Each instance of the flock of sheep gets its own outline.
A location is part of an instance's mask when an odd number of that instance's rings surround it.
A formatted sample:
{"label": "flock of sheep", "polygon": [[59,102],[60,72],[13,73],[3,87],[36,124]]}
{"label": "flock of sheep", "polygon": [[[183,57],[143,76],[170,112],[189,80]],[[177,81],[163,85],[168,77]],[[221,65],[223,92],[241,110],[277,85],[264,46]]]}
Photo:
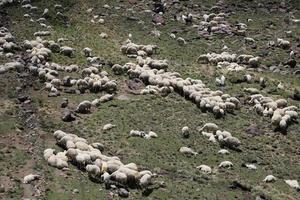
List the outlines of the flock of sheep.
{"label": "flock of sheep", "polygon": [[114,156],[107,156],[101,153],[104,149],[102,143],[95,143],[89,144],[86,139],[79,137],[74,134],[68,134],[60,130],[54,131],[54,136],[56,140],[58,145],[65,150],[62,152],[57,152],[53,149],[46,149],[44,152],[44,158],[48,163],[51,166],[55,167],[59,169],[63,169],[68,167],[69,163],[75,164],[78,168],[86,171],[91,179],[95,181],[102,182],[114,181],[123,186],[123,187],[127,187],[128,185],[132,187],[147,187],[151,182],[151,178],[156,174],[152,174],[150,170],[145,170],[139,171],[137,165],[134,163],[123,164],[118,157]]}
{"label": "flock of sheep", "polygon": [[[65,38],[61,38],[56,41],[43,39],[43,37],[51,35],[51,27],[46,25],[46,16],[50,10],[45,9],[41,17],[36,20],[45,30],[34,33],[35,40],[26,40],[19,46],[12,35],[6,27],[0,27],[0,56],[5,56],[9,59],[15,57],[12,61],[0,66],[0,74],[13,70],[27,70],[45,84],[44,88],[48,93],[48,97],[57,97],[63,92],[70,92],[76,94],[76,90],[82,94],[88,91],[95,93],[104,91],[108,93],[99,98],[91,100],[85,100],[79,103],[74,111],[80,113],[88,113],[93,106],[97,107],[104,103],[113,99],[118,89],[117,81],[109,78],[109,73],[101,69],[103,63],[101,59],[93,54],[93,50],[88,47],[84,48],[81,53],[86,57],[87,67],[83,68],[77,65],[64,66],[50,61],[51,54],[58,53],[68,57],[77,56],[74,48],[64,45]],[[139,92],[143,95],[150,94],[158,94],[167,95],[174,92],[191,101],[204,112],[212,112],[216,118],[221,118],[229,113],[233,113],[243,106],[239,99],[219,90],[212,90],[204,84],[201,80],[188,77],[184,78],[177,72],[169,71],[169,61],[152,58],[158,48],[158,45],[137,45],[129,39],[121,47],[120,51],[133,60],[123,65],[115,63],[112,67],[112,72],[116,75],[128,75],[130,79],[139,78],[147,86]],[[131,186],[144,188],[150,185],[155,174],[148,170],[139,170],[135,163],[123,164],[117,156],[112,157],[101,154],[104,149],[101,143],[90,143],[85,139],[73,134],[69,134],[57,129],[54,133],[57,144],[65,151],[57,152],[53,149],[45,149],[44,158],[50,166],[60,169],[68,168],[70,163],[87,172],[89,177],[94,181],[103,182],[115,182],[123,187]],[[259,93],[249,88],[244,91],[251,93],[248,103],[253,106],[253,110],[260,115],[270,118],[273,125],[282,130],[286,130],[289,124],[293,123],[298,117],[297,107],[288,105],[287,100],[283,99],[274,100]],[[225,68],[230,71],[237,71],[259,67],[261,58],[250,55],[240,55],[224,52],[220,54],[214,53],[202,54],[197,61],[216,65],[220,68]],[[217,143],[223,148],[218,151],[219,154],[228,154],[229,152],[226,148],[237,150],[242,143],[239,139],[227,131],[221,130],[215,123],[207,123],[198,131],[212,143]],[[223,13],[204,15],[199,29],[202,31],[231,33],[229,26],[224,19],[227,16]],[[135,130],[130,130],[129,137],[141,137],[147,139],[159,137],[154,131],[147,132]],[[212,167],[202,164],[196,168],[207,174],[213,174]],[[189,147],[181,147],[178,152],[190,155],[199,154]],[[286,49],[290,48],[289,42],[279,38],[276,43],[278,47]],[[29,183],[34,180],[40,178],[38,175],[31,174],[23,178],[25,183]],[[30,5],[28,0],[23,0],[22,7],[31,11],[38,8]],[[218,168],[228,168],[233,167],[233,163],[229,161],[224,161],[219,164]],[[295,180],[284,180],[289,186],[299,189],[299,183]],[[183,138],[188,138],[190,134],[189,127],[185,126],[181,130]],[[276,180],[275,176],[269,175],[263,181],[271,182]],[[239,24],[239,30],[242,34],[248,27],[244,24]],[[103,128],[105,132],[115,126],[107,123]],[[20,50],[27,56],[23,58],[14,54]],[[218,81],[219,85],[224,85],[225,77],[223,75]],[[258,168],[253,164],[247,164],[246,167],[253,170]],[[79,74],[80,78],[72,78],[74,73]],[[246,42],[253,42],[252,38],[246,38]],[[11,1],[1,0],[0,5]],[[108,34],[102,33],[101,37],[106,38]],[[104,19],[99,19],[98,23],[104,23]],[[70,73],[70,76],[61,76],[66,73]],[[56,5],[56,9],[62,8],[60,5]],[[59,11],[56,15],[64,15]],[[25,18],[31,17],[28,13]],[[95,17],[92,22],[99,18]]]}

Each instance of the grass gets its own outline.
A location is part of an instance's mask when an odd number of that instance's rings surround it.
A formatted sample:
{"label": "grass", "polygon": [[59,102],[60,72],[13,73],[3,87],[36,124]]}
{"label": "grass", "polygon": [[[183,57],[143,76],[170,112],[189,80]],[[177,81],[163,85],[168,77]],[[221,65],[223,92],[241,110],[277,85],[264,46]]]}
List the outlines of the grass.
{"label": "grass", "polygon": [[[41,128],[50,136],[58,128],[88,139],[89,142],[102,142],[105,146],[104,154],[119,156],[124,163],[135,162],[141,169],[148,169],[158,174],[154,181],[165,182],[167,188],[154,190],[150,197],[143,197],[140,190],[131,190],[130,199],[253,199],[258,195],[262,195],[269,199],[299,199],[299,194],[284,183],[282,179],[294,179],[299,177],[299,162],[297,149],[299,145],[299,124],[291,125],[287,136],[274,131],[269,119],[258,116],[246,106],[232,114],[228,114],[224,119],[216,119],[209,113],[202,113],[194,104],[175,93],[165,97],[149,95],[145,96],[128,95],[123,89],[127,76],[113,76],[109,67],[104,65],[103,69],[108,72],[110,77],[118,81],[118,94],[126,94],[129,100],[116,100],[103,104],[88,115],[81,115],[76,122],[66,123],[61,121],[59,109],[62,98],[68,97],[72,108],[83,100],[91,100],[102,95],[89,93],[78,95],[65,94],[56,98],[48,98],[46,92],[29,90],[34,105],[38,106],[41,119]],[[287,58],[288,52],[279,48],[269,49],[264,48],[266,43],[279,37],[286,38],[284,30],[293,30],[294,36],[287,39],[296,44],[300,29],[283,23],[282,13],[265,11],[258,9],[246,12],[239,9],[238,5],[252,6],[242,1],[226,1],[235,12],[228,20],[232,23],[239,21],[248,24],[247,36],[254,37],[259,48],[253,49],[244,44],[243,36],[217,36],[210,40],[198,37],[196,29],[171,20],[173,12],[168,12],[164,15],[167,20],[166,26],[153,26],[150,14],[141,11],[152,7],[144,2],[139,2],[134,7],[123,1],[122,6],[128,8],[133,7],[133,11],[102,8],[106,3],[112,6],[120,6],[120,1],[74,1],[43,1],[39,0],[33,3],[41,8],[48,7],[51,13],[56,13],[50,5],[60,2],[67,7],[64,13],[68,18],[69,26],[65,26],[60,19],[52,16],[49,20],[54,31],[48,39],[56,40],[61,37],[70,39],[64,44],[76,48],[76,55],[73,59],[57,54],[52,54],[52,61],[64,65],[77,64],[84,68],[86,61],[81,51],[85,47],[93,48],[93,54],[102,58],[108,63],[125,63],[132,60],[121,54],[119,50],[121,44],[132,33],[134,42],[138,44],[159,44],[159,49],[155,57],[159,59],[168,59],[170,64],[169,71],[179,71],[184,78],[189,77],[200,79],[212,89],[222,89],[233,96],[244,93],[240,88],[247,87],[260,87],[257,83],[250,83],[235,84],[228,81],[225,88],[218,88],[213,80],[224,72],[214,66],[197,64],[196,59],[201,54],[211,52],[221,52],[224,45],[229,47],[231,53],[262,55],[267,51],[267,55],[263,60],[262,65],[277,65]],[[105,190],[103,185],[91,182],[85,173],[82,173],[72,166],[67,178],[61,175],[62,171],[49,167],[42,158],[34,166],[35,170],[43,172],[47,183],[44,199],[109,199],[109,191]],[[217,153],[220,147],[211,143],[195,129],[207,122],[215,122],[224,130],[229,131],[243,142],[240,152],[231,151],[229,155],[222,156]],[[251,72],[255,77],[265,76],[269,83],[262,93],[275,99],[285,97],[292,104],[300,107],[300,103],[289,98],[294,88],[300,88],[299,77],[265,72]],[[38,24],[32,23],[22,17],[26,10],[12,7],[7,9],[11,19],[10,27],[17,40],[34,39],[33,33],[41,29]],[[8,133],[14,129],[15,117],[4,115],[0,115],[0,133]],[[148,131],[152,130],[158,134],[158,139],[127,138],[131,129]],[[254,137],[246,134],[245,129],[252,124],[256,124],[268,134]],[[23,161],[28,159],[28,155],[15,150],[10,161],[21,166]],[[181,30],[176,36],[186,38],[188,45],[179,46],[176,40],[171,39],[169,35],[174,28]],[[93,24],[89,22],[93,15],[85,11],[94,6],[93,14],[100,14],[105,20],[105,24]],[[198,152],[198,156],[190,157],[179,154],[178,149],[183,146],[189,146]],[[195,167],[201,164],[213,166],[214,173],[211,177],[203,175]],[[253,187],[251,191],[229,188],[235,179]],[[227,159],[235,164],[231,170],[217,170],[218,163]],[[183,139],[180,134],[181,127],[188,125],[192,131],[190,139]],[[279,178],[277,182],[270,184],[262,183],[263,178],[270,173]],[[36,147],[41,157],[43,149],[57,147],[48,144],[46,139]],[[108,123],[116,124],[116,128],[104,133],[101,126]],[[259,169],[252,172],[241,165],[254,162]],[[209,7],[217,1],[194,1],[183,4],[197,3]],[[4,93],[7,99],[16,97],[8,86]],[[283,82],[287,89],[283,91],[276,88],[279,82]],[[151,36],[153,29],[161,32],[160,38]],[[102,39],[98,36],[102,31],[109,35],[109,39]],[[270,20],[275,24],[275,29],[265,29]],[[16,186],[17,196],[21,196],[20,186]],[[8,165],[3,164],[3,173],[7,172]],[[137,21],[128,20],[129,16],[138,18]],[[73,195],[73,189],[78,189],[79,193]],[[250,17],[254,22],[246,22]],[[232,74],[240,77],[245,74]],[[6,62],[0,58],[0,64]],[[40,16],[41,10],[35,15]],[[79,76],[72,73],[73,77]],[[228,73],[227,78],[231,78]]]}

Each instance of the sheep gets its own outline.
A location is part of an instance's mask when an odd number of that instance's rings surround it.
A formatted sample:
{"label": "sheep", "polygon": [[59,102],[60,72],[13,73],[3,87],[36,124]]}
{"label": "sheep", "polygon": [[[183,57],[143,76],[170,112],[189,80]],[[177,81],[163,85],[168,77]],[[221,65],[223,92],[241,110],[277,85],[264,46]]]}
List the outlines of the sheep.
{"label": "sheep", "polygon": [[251,94],[259,94],[259,90],[255,88],[244,88],[244,91]]}
{"label": "sheep", "polygon": [[79,168],[84,168],[84,166],[85,166],[90,163],[91,163],[91,158],[89,154],[83,153],[78,153],[75,158],[75,162],[76,162]]}
{"label": "sheep", "polygon": [[190,148],[186,147],[181,147],[179,150],[179,152],[184,154],[191,155],[197,155],[199,154]]}
{"label": "sheep", "polygon": [[289,41],[279,38],[277,38],[277,46],[284,49],[289,49],[291,46]]}
{"label": "sheep", "polygon": [[144,137],[147,139],[148,137],[149,139],[152,138],[157,138],[158,137],[157,133],[153,132],[154,131],[149,131],[148,134],[147,133]]}
{"label": "sheep", "polygon": [[296,189],[300,189],[300,186],[297,180],[284,180],[286,184],[287,184],[291,187]]}
{"label": "sheep", "polygon": [[203,125],[202,128],[199,129],[200,132],[205,131],[212,131],[214,133],[219,129],[217,125],[213,123],[207,123]]}
{"label": "sheep", "polygon": [[225,86],[225,76],[222,75],[221,78],[218,78],[218,76],[215,80],[215,81],[218,87],[219,86]]}
{"label": "sheep", "polygon": [[54,155],[55,150],[53,149],[48,149],[44,150],[44,159],[47,160],[48,160],[49,157],[53,155]]}
{"label": "sheep", "polygon": [[102,129],[103,131],[107,131],[117,126],[115,125],[113,125],[109,123],[110,124],[105,124]]}
{"label": "sheep", "polygon": [[229,151],[225,149],[222,149],[217,152],[220,154],[229,154]]}
{"label": "sheep", "polygon": [[86,57],[92,57],[92,49],[91,49],[87,47],[83,49],[83,52]]}
{"label": "sheep", "polygon": [[99,36],[104,39],[108,38],[108,34],[102,32]]}
{"label": "sheep", "polygon": [[114,96],[113,94],[107,94],[100,97],[100,102],[103,103],[107,102],[112,100]]}
{"label": "sheep", "polygon": [[173,33],[171,33],[170,36],[172,39],[176,39],[176,35]]}
{"label": "sheep", "polygon": [[76,150],[77,149],[84,151],[88,151],[90,149],[89,145],[83,142],[79,141],[75,143]]}
{"label": "sheep", "polygon": [[88,164],[85,168],[88,173],[88,175],[92,178],[96,178],[100,176],[101,174],[100,168],[96,165]]}
{"label": "sheep", "polygon": [[63,132],[65,131],[58,130],[53,133],[55,134],[53,134],[56,140],[59,140],[68,135],[66,134],[68,133]]}
{"label": "sheep", "polygon": [[240,146],[241,143],[239,139],[235,137],[231,136],[230,136],[228,137],[227,137],[223,139],[219,140],[219,141],[222,146],[226,146],[230,148],[238,148],[236,147]]}
{"label": "sheep", "polygon": [[256,170],[258,168],[253,164],[245,164],[246,167],[251,170]]}
{"label": "sheep", "polygon": [[118,171],[113,172],[110,176],[110,179],[114,180],[120,183],[126,184],[128,180],[128,178],[126,174],[122,172]]}
{"label": "sheep", "polygon": [[73,48],[66,46],[62,46],[60,52],[62,54],[66,56],[70,57],[74,55],[75,51]]}
{"label": "sheep", "polygon": [[125,72],[125,68],[122,66],[118,64],[116,64],[112,66],[112,72],[113,70],[114,74],[119,75],[124,73]]}
{"label": "sheep", "polygon": [[28,184],[33,181],[41,178],[40,175],[30,174],[28,175],[23,178],[23,182],[24,184]]}
{"label": "sheep", "polygon": [[37,31],[39,32],[35,32],[34,35],[35,37],[40,36],[50,36],[51,34],[51,32],[49,31]]}
{"label": "sheep", "polygon": [[131,130],[129,134],[129,136],[134,137],[144,137],[146,133],[142,131],[132,130]]}
{"label": "sheep", "polygon": [[140,179],[139,185],[143,188],[148,187],[146,186],[150,185],[152,176],[149,174],[144,174]]}
{"label": "sheep", "polygon": [[229,161],[224,161],[219,164],[219,168],[229,168],[233,167],[233,163]]}
{"label": "sheep", "polygon": [[177,40],[178,44],[181,46],[185,45],[186,43],[185,39],[181,37],[178,37]]}
{"label": "sheep", "polygon": [[253,68],[255,68],[259,67],[260,62],[260,58],[258,57],[252,57],[254,58],[250,58],[249,61],[249,66]]}
{"label": "sheep", "polygon": [[184,138],[188,138],[190,136],[189,127],[188,126],[184,126],[181,131],[182,135]]}
{"label": "sheep", "polygon": [[202,170],[201,171],[206,174],[211,174],[212,172],[212,171],[211,167],[210,167],[206,165],[201,165],[195,168]]}
{"label": "sheep", "polygon": [[81,113],[85,113],[89,111],[91,107],[92,103],[89,101],[86,100],[82,102],[77,106],[76,111],[77,112]]}
{"label": "sheep", "polygon": [[266,182],[275,182],[277,179],[272,175],[267,175],[263,181]]}

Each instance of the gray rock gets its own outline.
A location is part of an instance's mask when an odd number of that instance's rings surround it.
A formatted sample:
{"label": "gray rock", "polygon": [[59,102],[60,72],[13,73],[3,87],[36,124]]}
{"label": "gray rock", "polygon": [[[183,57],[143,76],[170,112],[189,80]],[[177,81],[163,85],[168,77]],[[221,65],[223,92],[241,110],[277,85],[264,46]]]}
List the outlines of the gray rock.
{"label": "gray rock", "polygon": [[129,197],[129,193],[126,189],[122,188],[120,188],[118,192],[118,195],[121,197],[125,198]]}

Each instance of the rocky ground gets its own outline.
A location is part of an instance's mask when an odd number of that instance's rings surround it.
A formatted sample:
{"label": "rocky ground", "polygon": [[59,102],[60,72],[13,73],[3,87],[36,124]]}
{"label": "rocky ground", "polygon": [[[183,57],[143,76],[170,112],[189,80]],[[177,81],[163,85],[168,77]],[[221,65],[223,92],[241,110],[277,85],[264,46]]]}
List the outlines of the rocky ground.
{"label": "rocky ground", "polygon": [[[184,1],[167,0],[163,3],[156,1],[117,0],[111,1],[82,0],[12,1],[0,0],[0,28],[4,26],[13,37],[1,42],[6,36],[0,32],[0,199],[112,199],[125,197],[134,199],[300,199],[299,186],[292,187],[286,180],[300,180],[299,119],[293,116],[285,126],[275,123],[272,116],[276,109],[268,110],[262,102],[264,113],[255,112],[256,107],[250,103],[251,95],[259,93],[274,100],[287,99],[287,106],[296,106],[295,112],[299,112],[300,68],[300,5],[298,1],[261,0],[245,1],[230,0],[218,1],[210,0],[200,1],[196,0]],[[152,171],[151,183],[146,186],[130,187],[126,184],[92,180],[85,171],[69,160],[68,167],[61,169],[50,166],[44,158],[44,149],[53,148],[58,152],[64,150],[57,143],[53,134],[58,129],[86,139],[89,143],[100,142],[105,147],[101,152],[105,155],[118,157],[124,163],[135,163],[139,169]],[[208,109],[204,112],[200,105],[173,85],[162,89],[161,83],[155,84],[140,77],[133,77],[133,72],[129,70],[119,75],[115,70],[115,64],[136,63],[136,53],[121,52],[121,47],[127,39],[138,45],[154,44],[159,47],[150,57],[159,60],[167,60],[168,68],[160,72],[178,72],[183,79],[201,80],[212,91],[218,91],[236,98],[239,102],[233,111],[226,110]],[[89,88],[83,92],[76,84],[70,87],[63,83],[47,91],[45,83],[51,82],[33,71],[32,66],[42,69],[50,63],[56,63],[64,68],[75,64],[80,68],[76,71],[57,70],[55,77],[63,81],[67,75],[76,81],[83,77],[82,70],[93,65],[98,69],[97,73],[115,83],[117,87],[111,92],[109,87],[97,92]],[[242,143],[236,148],[224,145],[215,134],[208,140],[199,129],[206,123],[215,123],[219,130],[228,131]],[[198,59],[209,53],[251,55],[254,62],[239,62],[235,59],[232,63],[241,66],[243,70],[230,70],[220,61],[228,61],[227,57],[217,61]],[[36,42],[37,31],[50,31],[48,36],[40,36],[51,53],[32,60],[36,47],[26,48],[26,40]],[[113,100],[91,106],[86,113],[80,113],[77,106],[84,100],[92,101],[108,94],[114,94]],[[128,136],[131,130],[154,131],[158,137],[149,139]],[[89,63],[82,50],[87,47],[91,48],[93,56],[99,57],[96,63]],[[71,46],[74,50],[72,57],[59,53],[63,46]],[[180,151],[180,147],[188,147],[194,150],[195,155],[185,154]],[[24,177],[30,174],[38,175],[37,179],[24,184]],[[149,85],[157,86],[157,90],[147,94],[141,94]],[[59,45],[59,51],[46,45],[45,39]],[[21,66],[7,68],[7,62],[20,61]],[[222,161],[230,161],[233,166],[226,168],[218,167]],[[182,137],[183,126],[189,126],[189,137]],[[210,174],[199,169],[200,164],[210,166]],[[12,41],[15,47],[5,47],[4,42]],[[109,130],[102,130],[107,123],[115,126]],[[229,154],[217,153],[222,148],[228,150]],[[263,181],[269,175],[273,175],[275,179]],[[219,80],[223,74],[225,81]],[[60,38],[67,39],[60,42]]]}

